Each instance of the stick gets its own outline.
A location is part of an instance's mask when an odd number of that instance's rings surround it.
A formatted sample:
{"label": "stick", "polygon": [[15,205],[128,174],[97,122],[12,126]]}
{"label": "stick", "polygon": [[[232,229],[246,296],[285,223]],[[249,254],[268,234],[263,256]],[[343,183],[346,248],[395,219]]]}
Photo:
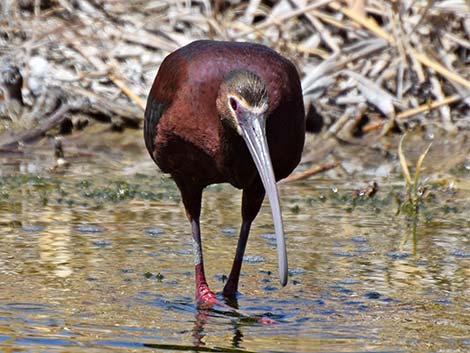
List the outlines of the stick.
{"label": "stick", "polygon": [[293,174],[282,180],[281,183],[285,183],[304,179],[308,178],[313,175],[332,169],[339,165],[341,163],[338,161],[334,161],[332,162],[328,162],[322,165],[316,165],[306,170],[306,171]]}
{"label": "stick", "polygon": [[109,75],[110,78],[116,86],[120,88],[124,94],[125,94],[135,102],[140,107],[145,110],[146,105],[145,101],[138,96],[122,79],[118,78],[116,73],[119,72],[118,63],[113,57],[109,57],[110,62],[109,65],[111,69],[111,73]]}
{"label": "stick", "polygon": [[73,108],[68,104],[63,104],[46,120],[38,127],[25,132],[14,135],[8,132],[3,133],[0,137],[0,147],[11,145],[20,142],[31,142],[37,138],[42,136],[49,130],[53,127],[59,124],[67,115],[67,113]]}
{"label": "stick", "polygon": [[[463,98],[459,95],[453,95],[451,96],[439,101],[435,101],[429,104],[427,103],[419,106],[397,114],[396,119],[404,119],[423,112],[430,111],[444,105],[450,104],[458,101]],[[363,132],[369,132],[377,129],[383,126],[384,124],[389,122],[388,120],[384,121],[379,121],[367,124],[363,129]]]}

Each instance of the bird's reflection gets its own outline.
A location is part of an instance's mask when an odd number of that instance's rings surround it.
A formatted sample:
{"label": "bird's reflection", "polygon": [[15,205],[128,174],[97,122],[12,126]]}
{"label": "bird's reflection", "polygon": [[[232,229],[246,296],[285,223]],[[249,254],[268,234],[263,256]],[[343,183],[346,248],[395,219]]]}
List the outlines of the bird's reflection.
{"label": "bird's reflection", "polygon": [[204,328],[204,327],[206,323],[211,309],[210,308],[206,308],[198,307],[195,316],[195,322],[192,333],[193,339],[193,345],[197,347],[204,346],[206,342],[203,342],[203,338],[205,337]]}
{"label": "bird's reflection", "polygon": [[203,340],[206,335],[204,328],[210,316],[221,315],[235,318],[229,322],[231,322],[233,328],[232,345],[231,343],[232,348],[240,348],[244,336],[241,330],[242,323],[239,320],[248,318],[248,316],[238,311],[238,303],[237,299],[231,299],[227,304],[219,303],[214,306],[206,304],[199,304],[195,316],[195,323],[192,331],[193,341],[193,345],[196,347],[206,346]]}
{"label": "bird's reflection", "polygon": [[241,326],[239,322],[235,321],[233,321],[233,328],[232,347],[235,348],[240,348],[240,345],[243,340],[243,334],[240,328]]}

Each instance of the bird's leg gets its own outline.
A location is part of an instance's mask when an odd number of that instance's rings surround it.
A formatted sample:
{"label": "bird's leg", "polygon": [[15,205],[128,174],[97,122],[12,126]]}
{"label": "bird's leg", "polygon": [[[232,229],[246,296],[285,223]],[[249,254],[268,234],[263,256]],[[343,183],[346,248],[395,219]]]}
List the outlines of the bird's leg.
{"label": "bird's leg", "polygon": [[227,282],[224,287],[223,292],[224,297],[228,299],[234,299],[238,290],[239,278],[245,250],[252,221],[243,221],[241,228],[235,256],[230,274],[228,278]]}
{"label": "bird's leg", "polygon": [[228,299],[234,299],[238,290],[239,278],[245,250],[251,225],[259,211],[264,198],[265,192],[261,182],[254,184],[248,188],[243,190],[242,205],[242,224],[241,228],[235,256],[231,271],[226,284],[225,284],[223,292],[224,297]]}
{"label": "bird's leg", "polygon": [[197,300],[202,304],[206,303],[210,304],[218,302],[217,301],[215,294],[210,290],[205,277],[204,266],[203,262],[202,249],[200,230],[199,219],[190,219],[192,228],[193,251],[194,257],[195,273],[196,295]]}
{"label": "bird's leg", "polygon": [[197,301],[202,304],[212,304],[217,302],[215,294],[210,290],[205,277],[203,261],[200,226],[199,220],[200,216],[202,195],[202,188],[191,188],[187,187],[182,183],[177,183],[181,191],[182,196],[187,216],[191,224],[195,272],[195,292]]}

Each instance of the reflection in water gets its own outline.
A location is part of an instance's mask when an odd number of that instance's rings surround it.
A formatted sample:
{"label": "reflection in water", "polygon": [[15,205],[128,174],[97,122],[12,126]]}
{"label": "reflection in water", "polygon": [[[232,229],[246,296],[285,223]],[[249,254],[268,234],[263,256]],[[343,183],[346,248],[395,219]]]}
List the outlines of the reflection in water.
{"label": "reflection in water", "polygon": [[208,318],[209,312],[210,309],[199,308],[196,313],[195,316],[195,322],[193,330],[193,338],[194,338],[193,342],[192,342],[195,347],[199,347],[205,345],[204,341],[203,343],[203,338],[205,337],[204,328]]}
{"label": "reflection in water", "polygon": [[70,266],[71,254],[71,243],[69,233],[67,230],[59,229],[49,229],[48,232],[39,237],[38,244],[40,254],[40,262],[42,269],[41,273],[50,271],[53,275],[61,278],[65,278],[71,275],[73,270]]}
{"label": "reflection in water", "polygon": [[[377,351],[468,351],[470,344],[470,282],[469,194],[459,190],[449,202],[436,190],[436,201],[427,205],[426,217],[413,224],[395,214],[396,206],[390,193],[393,182],[385,181],[373,199],[350,202],[350,180],[335,180],[337,192],[331,192],[332,180],[317,179],[314,189],[311,182],[288,184],[281,186],[290,266],[289,286],[281,289],[276,278],[276,256],[268,204],[264,206],[253,227],[242,272],[238,313],[223,308],[203,309],[193,304],[193,275],[190,234],[174,183],[156,173],[152,164],[145,155],[124,155],[118,163],[76,161],[62,176],[29,167],[28,173],[2,167],[0,178],[0,285],[0,350],[5,351],[92,352],[132,351],[147,347],[163,351],[273,351],[282,352]],[[213,289],[221,289],[235,251],[239,226],[240,192],[226,185],[211,187],[204,195],[203,238],[207,275]],[[279,324],[265,326],[255,319],[261,317],[274,318]]]}
{"label": "reflection in water", "polygon": [[[206,345],[203,339],[206,335],[204,329],[207,322],[211,313],[211,309],[207,308],[198,308],[197,312],[195,315],[195,322],[193,330],[193,343],[194,347],[200,347]],[[240,348],[243,341],[243,334],[241,329],[242,325],[236,320],[231,320],[231,323],[233,331],[230,348]]]}

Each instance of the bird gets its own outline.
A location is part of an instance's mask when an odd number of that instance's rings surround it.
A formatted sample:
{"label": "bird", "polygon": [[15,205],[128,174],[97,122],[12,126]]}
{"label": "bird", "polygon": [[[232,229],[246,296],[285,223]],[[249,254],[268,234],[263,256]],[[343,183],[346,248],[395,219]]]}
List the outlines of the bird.
{"label": "bird", "polygon": [[205,40],[198,40],[181,47],[168,55],[161,63],[147,99],[143,129],[145,145],[152,158],[162,172],[170,174],[179,189],[191,230],[195,271],[195,296],[199,303],[217,303],[217,297],[208,285],[205,275],[202,249],[200,221],[202,195],[204,188],[212,184],[227,183],[242,191],[241,215],[242,219],[238,242],[231,270],[221,294],[227,299],[234,299],[238,294],[239,279],[244,255],[251,226],[260,210],[264,198],[267,193],[272,215],[277,245],[279,279],[282,286],[287,285],[288,275],[287,255],[282,218],[276,181],[285,178],[296,168],[300,161],[305,139],[305,113],[299,75],[293,63],[274,50],[258,43]]}

